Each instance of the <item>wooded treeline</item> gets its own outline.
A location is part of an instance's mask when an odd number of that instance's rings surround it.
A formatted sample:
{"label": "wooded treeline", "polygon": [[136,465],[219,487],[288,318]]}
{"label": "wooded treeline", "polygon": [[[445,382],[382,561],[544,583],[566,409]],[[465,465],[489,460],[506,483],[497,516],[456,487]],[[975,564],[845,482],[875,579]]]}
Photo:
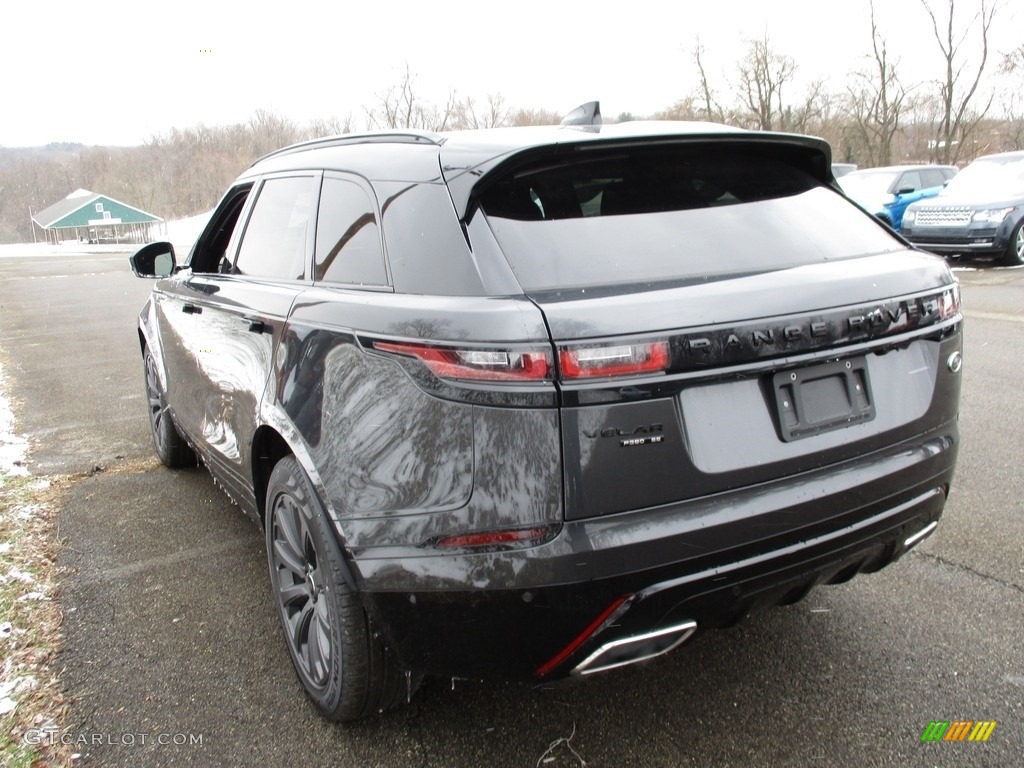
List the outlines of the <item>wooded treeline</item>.
{"label": "wooded treeline", "polygon": [[[1024,68],[1024,43],[1011,51],[994,51],[989,44],[990,33],[1005,12],[999,0],[921,0],[921,33],[930,37],[929,60],[936,77],[928,82],[903,82],[899,54],[891,49],[876,20],[873,0],[866,1],[871,21],[863,67],[838,84],[799,78],[801,65],[765,37],[744,41],[732,72],[712,73],[699,37],[690,42],[689,55],[697,87],[654,115],[620,114],[610,120],[649,119],[709,120],[757,130],[791,131],[822,136],[832,144],[834,160],[868,167],[909,162],[965,163],[982,154],[1024,148],[1024,103],[1020,86]],[[0,149],[0,242],[32,242],[30,216],[81,187],[105,194],[169,220],[209,210],[234,178],[259,156],[295,141],[365,129],[415,128],[435,131],[513,125],[557,124],[562,114],[548,109],[510,107],[499,92],[480,97],[459,97],[453,90],[442,104],[423,99],[415,72],[407,65],[397,84],[381,92],[363,114],[301,125],[280,114],[260,109],[244,125],[176,127],[135,147],[91,147],[69,144],[23,149]]]}

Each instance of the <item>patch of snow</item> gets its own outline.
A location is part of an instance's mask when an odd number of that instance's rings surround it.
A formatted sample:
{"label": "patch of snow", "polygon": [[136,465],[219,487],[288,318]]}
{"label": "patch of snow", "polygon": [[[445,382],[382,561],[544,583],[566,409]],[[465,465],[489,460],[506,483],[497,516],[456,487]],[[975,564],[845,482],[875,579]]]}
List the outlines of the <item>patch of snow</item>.
{"label": "patch of snow", "polygon": [[14,417],[10,402],[5,396],[6,388],[6,381],[3,370],[2,364],[0,364],[0,476],[28,476],[28,470],[23,466],[28,447],[28,440],[23,435],[15,435],[12,431],[14,424]]}
{"label": "patch of snow", "polygon": [[6,575],[0,575],[0,581],[6,582],[15,581],[20,581],[26,584],[30,584],[35,582],[35,577],[29,573],[15,568],[11,568]]}
{"label": "patch of snow", "polygon": [[27,676],[8,680],[0,683],[0,715],[5,715],[9,714],[15,710],[17,705],[13,697],[19,693],[33,688],[36,684],[35,677]]}
{"label": "patch of snow", "polygon": [[26,505],[20,505],[13,510],[13,518],[22,521],[29,521],[36,517],[39,512],[43,509],[42,505],[36,504],[28,504]]}
{"label": "patch of snow", "polygon": [[181,263],[206,225],[212,213],[212,210],[194,216],[169,222],[166,223],[166,239],[174,245],[178,263]]}
{"label": "patch of snow", "polygon": [[62,242],[58,244],[44,243],[0,244],[0,258],[46,256],[67,256],[97,254],[112,254],[131,253],[139,248],[139,244],[90,244],[73,240]]}

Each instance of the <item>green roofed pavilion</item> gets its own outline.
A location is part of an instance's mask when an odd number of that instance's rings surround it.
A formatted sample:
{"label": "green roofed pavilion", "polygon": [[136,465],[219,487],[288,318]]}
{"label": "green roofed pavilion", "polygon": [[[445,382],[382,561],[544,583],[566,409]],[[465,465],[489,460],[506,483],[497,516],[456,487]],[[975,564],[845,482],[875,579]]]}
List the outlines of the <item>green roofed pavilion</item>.
{"label": "green roofed pavilion", "polygon": [[82,189],[78,189],[62,200],[33,215],[31,220],[44,231],[48,240],[55,242],[71,239],[79,240],[86,239],[90,242],[151,242],[154,230],[162,228],[164,219],[105,195]]}

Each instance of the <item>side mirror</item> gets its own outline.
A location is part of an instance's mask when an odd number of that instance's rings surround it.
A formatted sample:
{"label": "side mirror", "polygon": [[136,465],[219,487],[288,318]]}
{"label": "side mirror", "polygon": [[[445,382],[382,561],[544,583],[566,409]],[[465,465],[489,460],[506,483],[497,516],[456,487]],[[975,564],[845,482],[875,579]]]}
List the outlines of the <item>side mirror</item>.
{"label": "side mirror", "polygon": [[909,187],[904,187],[897,190],[896,195],[903,195],[915,192],[917,190],[911,186]]}
{"label": "side mirror", "polygon": [[144,246],[133,254],[129,259],[132,270],[135,276],[145,278],[164,278],[173,274],[177,266],[173,245],[168,242],[156,242]]}

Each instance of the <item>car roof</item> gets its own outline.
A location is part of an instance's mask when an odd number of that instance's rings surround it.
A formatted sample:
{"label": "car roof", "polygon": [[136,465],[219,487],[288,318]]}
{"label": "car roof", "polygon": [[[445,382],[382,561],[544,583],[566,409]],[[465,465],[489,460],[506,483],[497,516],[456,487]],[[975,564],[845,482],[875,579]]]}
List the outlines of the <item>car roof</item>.
{"label": "car roof", "polygon": [[346,134],[307,141],[280,149],[255,161],[239,180],[270,173],[307,169],[334,170],[360,174],[372,182],[388,181],[422,183],[447,182],[460,217],[466,212],[472,190],[480,178],[509,159],[524,153],[581,151],[587,147],[668,143],[699,141],[764,145],[781,144],[815,153],[821,158],[816,174],[824,181],[830,181],[831,148],[824,139],[798,134],[752,131],[716,123],[692,121],[630,121],[622,123],[598,126],[530,126],[442,132],[401,130]]}
{"label": "car roof", "polygon": [[972,162],[992,160],[1024,159],[1024,150],[1018,150],[1016,151],[1012,151],[979,156]]}
{"label": "car roof", "polygon": [[485,155],[492,157],[512,149],[522,149],[543,144],[553,144],[590,139],[600,140],[610,137],[646,137],[672,135],[715,134],[729,134],[744,133],[743,129],[716,123],[695,121],[631,121],[618,124],[591,126],[521,126],[439,132],[396,129],[342,134],[309,140],[284,147],[259,158],[251,165],[257,165],[269,159],[305,151],[363,144],[429,144],[464,149],[473,148]]}
{"label": "car roof", "polygon": [[[443,132],[439,133],[415,130],[392,130],[344,134],[315,139],[291,145],[270,153],[256,160],[250,167],[265,166],[286,157],[314,152],[318,153],[317,165],[322,165],[333,156],[346,157],[352,153],[336,156],[332,149],[385,145],[393,147],[396,154],[415,154],[413,147],[434,146],[443,158],[459,158],[461,167],[474,167],[518,151],[545,146],[640,140],[711,138],[730,139],[740,137],[801,143],[811,146],[826,144],[822,139],[796,134],[756,132],[716,123],[693,121],[631,121],[623,123],[599,126],[527,126]],[[310,165],[306,158],[293,158],[292,163],[297,166]]]}
{"label": "car roof", "polygon": [[948,169],[957,170],[956,166],[935,164],[906,164],[902,165],[884,166],[868,168],[862,168],[847,175],[866,175],[878,172],[900,172],[924,169]]}

